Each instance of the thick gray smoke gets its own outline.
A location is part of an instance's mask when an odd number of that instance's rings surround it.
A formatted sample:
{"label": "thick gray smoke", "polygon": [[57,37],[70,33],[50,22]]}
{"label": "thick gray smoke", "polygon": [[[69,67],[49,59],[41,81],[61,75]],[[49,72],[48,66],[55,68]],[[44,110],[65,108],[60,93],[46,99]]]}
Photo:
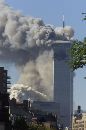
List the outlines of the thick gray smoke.
{"label": "thick gray smoke", "polygon": [[[45,25],[43,21],[39,18],[35,18],[23,16],[20,12],[16,11],[15,11],[4,2],[1,0],[0,1],[0,61],[5,62],[3,61],[7,62],[14,63],[20,74],[20,75],[17,86],[16,87],[12,87],[10,91],[11,95],[11,99],[13,97],[17,97],[18,100],[18,95],[22,95],[21,94],[21,92],[25,94],[26,95],[25,93],[28,92],[28,88],[31,87],[31,90],[35,92],[37,95],[37,92],[39,92],[41,96],[46,95],[47,98],[45,99],[52,99],[53,93],[52,95],[53,87],[53,77],[52,79],[53,73],[53,58],[52,60],[53,55],[52,44],[56,42],[58,40],[67,40],[67,38],[65,34],[63,37],[63,32],[60,34],[58,30],[58,29],[53,28],[50,26]],[[68,31],[70,32],[74,30],[70,29]],[[29,96],[26,96],[28,100]],[[15,95],[15,88],[16,89],[16,93]],[[28,86],[29,87],[24,87],[24,86]],[[21,90],[21,91],[18,90],[22,89]],[[17,94],[17,96],[15,96],[16,94]]]}

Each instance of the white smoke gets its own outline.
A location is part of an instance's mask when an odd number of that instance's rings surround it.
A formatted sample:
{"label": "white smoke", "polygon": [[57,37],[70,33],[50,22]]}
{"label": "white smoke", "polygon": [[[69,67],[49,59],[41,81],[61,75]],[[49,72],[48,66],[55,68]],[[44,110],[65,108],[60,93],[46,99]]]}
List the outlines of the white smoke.
{"label": "white smoke", "polygon": [[49,100],[47,96],[42,93],[40,93],[40,92],[35,90],[30,87],[26,86],[22,84],[16,84],[12,86],[11,91],[8,92],[12,93],[10,95],[10,99],[15,98],[17,102],[22,102],[24,100],[28,100],[35,101],[33,100],[38,101],[40,100],[43,101]]}
{"label": "white smoke", "polygon": [[72,27],[70,26],[66,26],[63,28],[64,27],[59,27],[55,28],[55,31],[57,35],[63,36],[64,35],[69,41],[74,35],[74,31]]}
{"label": "white smoke", "polygon": [[[11,95],[10,96],[11,98],[14,97],[21,101],[20,99],[21,96],[24,95],[21,99],[28,98],[30,97],[25,95],[28,95],[32,90],[37,95],[38,93],[38,99],[42,99],[42,92],[45,96],[46,95],[49,97],[46,99],[52,99],[53,95],[52,93],[53,89],[53,80],[52,76],[53,70],[53,65],[52,60],[53,62],[52,56],[53,58],[52,44],[56,42],[58,40],[67,40],[67,36],[65,35],[64,34],[64,38],[61,33],[59,35],[53,27],[49,25],[45,25],[43,21],[39,18],[35,18],[23,16],[19,11],[15,11],[10,7],[2,0],[0,0],[0,61],[5,62],[3,61],[7,62],[14,63],[20,74],[18,85],[11,87],[10,93]],[[31,87],[31,90],[31,91],[28,91],[29,87]],[[70,36],[70,31],[68,30],[69,31],[68,33]],[[41,94],[41,98],[39,95]]]}

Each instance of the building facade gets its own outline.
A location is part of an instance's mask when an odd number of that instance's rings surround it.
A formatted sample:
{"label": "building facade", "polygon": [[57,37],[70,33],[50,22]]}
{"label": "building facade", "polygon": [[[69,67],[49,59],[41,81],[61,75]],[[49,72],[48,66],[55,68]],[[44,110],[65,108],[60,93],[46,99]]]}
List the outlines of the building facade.
{"label": "building facade", "polygon": [[7,84],[10,83],[6,80],[10,77],[7,76],[7,70],[4,69],[4,67],[0,67],[0,130],[8,130],[6,129],[10,130],[9,117],[9,94],[7,92]]}
{"label": "building facade", "polygon": [[67,41],[62,41],[61,43],[57,43],[57,45],[53,45],[54,54],[53,67],[53,77],[54,93],[54,102],[57,102],[60,106],[60,118],[62,123],[65,127],[68,126],[66,127],[71,127],[73,110],[73,73],[69,66],[69,63],[68,62],[70,58],[69,54],[69,50],[71,46],[71,42]]}
{"label": "building facade", "polygon": [[82,114],[82,118],[78,118],[76,119],[77,118],[73,116],[72,126],[72,130],[86,130],[86,112],[83,112]]}
{"label": "building facade", "polygon": [[60,110],[59,105],[58,103],[54,102],[44,102],[38,101],[34,101],[31,105],[32,108],[34,109],[38,109],[42,111],[49,112],[47,113],[52,113],[58,116],[59,117]]}

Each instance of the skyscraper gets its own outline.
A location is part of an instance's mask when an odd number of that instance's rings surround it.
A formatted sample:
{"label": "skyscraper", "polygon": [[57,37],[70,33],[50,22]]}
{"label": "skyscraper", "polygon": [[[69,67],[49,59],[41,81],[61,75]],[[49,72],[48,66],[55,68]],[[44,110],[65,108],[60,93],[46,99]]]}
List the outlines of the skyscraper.
{"label": "skyscraper", "polygon": [[58,103],[59,103],[60,107],[60,115],[61,121],[64,125],[65,126],[69,126],[67,127],[71,126],[72,117],[73,109],[73,73],[69,66],[69,63],[68,62],[70,58],[69,54],[69,50],[71,46],[71,42],[69,41],[63,41],[58,43],[54,45],[53,46],[54,53],[53,68],[53,76],[54,92],[54,101]]}

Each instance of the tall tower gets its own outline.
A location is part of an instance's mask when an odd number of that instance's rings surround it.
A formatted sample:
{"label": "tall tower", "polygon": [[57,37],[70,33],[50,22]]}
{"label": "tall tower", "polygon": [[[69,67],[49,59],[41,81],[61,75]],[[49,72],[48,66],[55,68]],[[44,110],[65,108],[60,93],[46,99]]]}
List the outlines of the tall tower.
{"label": "tall tower", "polygon": [[60,107],[60,113],[61,121],[66,128],[67,125],[67,127],[71,126],[72,117],[73,109],[73,73],[70,68],[68,64],[68,62],[70,58],[69,54],[69,50],[71,46],[71,45],[70,41],[61,41],[61,42],[54,45],[53,46],[54,53],[53,70],[54,92],[54,101],[58,103],[59,103]]}

